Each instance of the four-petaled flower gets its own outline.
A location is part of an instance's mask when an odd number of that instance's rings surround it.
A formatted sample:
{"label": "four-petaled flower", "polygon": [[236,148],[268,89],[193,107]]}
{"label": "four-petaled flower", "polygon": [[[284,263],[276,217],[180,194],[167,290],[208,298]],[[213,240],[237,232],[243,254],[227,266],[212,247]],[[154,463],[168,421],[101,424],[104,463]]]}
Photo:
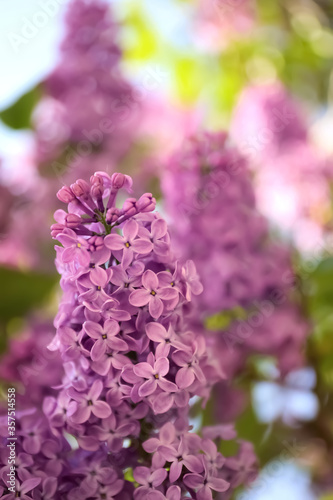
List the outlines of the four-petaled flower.
{"label": "four-petaled flower", "polygon": [[114,233],[106,236],[104,242],[106,247],[113,251],[116,257],[120,258],[124,268],[127,268],[132,261],[135,253],[144,255],[150,253],[153,247],[152,242],[146,238],[138,237],[139,225],[135,220],[131,219],[124,224],[122,230],[123,236]]}
{"label": "four-petaled flower", "polygon": [[148,304],[150,315],[157,320],[163,312],[164,306],[162,300],[175,300],[178,296],[178,291],[171,287],[160,287],[158,277],[151,269],[144,272],[142,279],[142,283],[143,287],[132,292],[129,297],[129,300],[131,304],[137,307],[142,307]]}
{"label": "four-petaled flower", "polygon": [[162,324],[155,322],[151,322],[146,325],[146,332],[149,339],[157,343],[156,354],[159,357],[167,357],[169,354],[171,346],[179,350],[186,349],[186,346],[180,341],[179,337],[175,332],[171,324],[169,326],[167,331]]}
{"label": "four-petaled flower", "polygon": [[108,404],[104,401],[98,400],[101,394],[103,389],[103,384],[101,380],[95,380],[87,394],[77,392],[74,388],[69,388],[68,391],[69,396],[75,401],[77,402],[77,409],[70,419],[76,424],[81,424],[85,422],[89,419],[92,414],[99,418],[103,419],[109,417],[111,414],[111,410]]}
{"label": "four-petaled flower", "polygon": [[154,393],[159,386],[164,392],[176,392],[178,389],[174,383],[165,378],[169,371],[169,360],[164,357],[157,358],[156,362],[153,353],[147,357],[147,362],[141,362],[134,366],[133,370],[136,375],[147,380],[139,387],[139,397],[145,397]]}
{"label": "four-petaled flower", "polygon": [[105,320],[103,327],[98,323],[91,321],[87,321],[83,324],[83,328],[88,336],[96,340],[91,350],[90,355],[92,360],[95,361],[99,360],[107,350],[122,351],[126,351],[128,348],[126,342],[117,336],[120,330],[119,324],[113,319]]}
{"label": "four-petaled flower", "polygon": [[195,473],[189,473],[184,476],[183,480],[186,486],[196,491],[196,498],[199,500],[213,500],[212,491],[223,492],[227,491],[229,489],[230,483],[221,478],[216,477],[208,474],[203,475]]}

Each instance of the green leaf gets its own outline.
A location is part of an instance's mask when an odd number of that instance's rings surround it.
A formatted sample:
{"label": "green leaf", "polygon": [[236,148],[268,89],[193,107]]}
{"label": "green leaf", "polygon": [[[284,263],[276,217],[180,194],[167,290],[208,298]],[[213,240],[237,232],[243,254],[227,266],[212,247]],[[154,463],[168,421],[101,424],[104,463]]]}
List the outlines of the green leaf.
{"label": "green leaf", "polygon": [[59,278],[58,276],[32,272],[23,272],[16,270],[5,268],[0,268],[0,280],[1,284],[0,293],[0,318],[5,322],[13,318],[22,317],[32,309],[41,305],[48,299],[53,287],[57,282]]}
{"label": "green leaf", "polygon": [[39,100],[41,92],[39,86],[32,89],[18,99],[16,102],[6,109],[0,112],[0,117],[3,122],[8,126],[14,129],[20,129],[31,128],[31,115],[34,108]]}

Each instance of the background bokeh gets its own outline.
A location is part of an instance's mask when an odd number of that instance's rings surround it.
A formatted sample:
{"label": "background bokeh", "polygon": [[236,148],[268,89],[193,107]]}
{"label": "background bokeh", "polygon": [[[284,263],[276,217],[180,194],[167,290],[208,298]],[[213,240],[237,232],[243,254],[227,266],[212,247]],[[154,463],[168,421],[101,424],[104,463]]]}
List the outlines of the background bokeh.
{"label": "background bokeh", "polygon": [[[49,229],[58,205],[55,195],[60,187],[80,177],[88,179],[95,170],[120,171],[134,176],[137,191],[153,191],[160,210],[174,225],[175,242],[180,202],[171,193],[186,180],[180,171],[169,170],[167,160],[190,136],[206,131],[227,131],[248,165],[259,213],[268,219],[268,228],[263,237],[287,249],[292,265],[287,291],[298,312],[285,309],[268,316],[264,341],[256,339],[250,349],[243,353],[242,368],[234,374],[234,390],[242,391],[241,410],[234,415],[239,435],[253,443],[263,469],[258,481],[237,496],[243,500],[271,498],[328,500],[333,498],[333,285],[332,230],[333,130],[333,3],[329,0],[116,0],[110,2],[113,24],[100,24],[79,8],[79,1],[14,0],[0,7],[0,56],[2,72],[0,83],[0,265],[0,343],[3,354],[2,367],[23,365],[19,349],[20,339],[40,338],[41,332],[52,336],[52,320],[57,310],[59,290]],[[247,305],[223,301],[214,293],[220,305],[214,306],[205,319],[208,330],[226,331],[233,320],[244,320]],[[215,214],[242,229],[245,241],[250,241],[257,228],[238,214],[232,194],[222,208],[218,195]],[[259,282],[260,264],[248,258],[245,250],[234,263],[227,252],[217,261],[231,267],[243,262],[248,281]],[[282,335],[298,340],[282,351],[280,366],[274,360]],[[283,272],[284,257],[272,250],[270,257]],[[213,213],[202,222],[212,225]],[[213,277],[206,269],[208,286]],[[10,378],[4,367],[0,376]],[[192,254],[183,242],[183,252]],[[238,406],[234,393],[231,402]],[[16,351],[17,360],[9,358]],[[96,40],[96,29],[102,34]]]}

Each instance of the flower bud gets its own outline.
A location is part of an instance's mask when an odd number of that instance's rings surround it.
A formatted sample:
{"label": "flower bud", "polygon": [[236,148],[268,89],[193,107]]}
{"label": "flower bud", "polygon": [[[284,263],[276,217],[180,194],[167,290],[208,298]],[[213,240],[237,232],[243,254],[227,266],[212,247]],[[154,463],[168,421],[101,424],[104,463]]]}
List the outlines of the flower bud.
{"label": "flower bud", "polygon": [[62,224],[58,223],[51,225],[51,237],[55,239],[56,239],[59,234],[62,233],[65,228],[66,227]]}
{"label": "flower bud", "polygon": [[112,224],[116,222],[118,219],[120,215],[120,211],[118,208],[114,207],[113,207],[109,209],[106,214],[106,220],[108,224]]}
{"label": "flower bud", "polygon": [[156,206],[156,200],[152,195],[151,193],[146,193],[141,196],[137,202],[137,206],[138,212],[149,212],[154,210]]}
{"label": "flower bud", "polygon": [[78,179],[75,183],[71,185],[71,188],[75,196],[79,198],[80,197],[89,193],[90,191],[90,187],[88,183],[82,179]]}
{"label": "flower bud", "polygon": [[65,218],[65,221],[66,227],[73,229],[77,227],[82,221],[81,217],[75,214],[67,214]]}
{"label": "flower bud", "polygon": [[134,215],[138,212],[137,209],[136,205],[137,201],[135,198],[129,198],[124,201],[123,208],[122,207],[123,214],[129,217]]}
{"label": "flower bud", "polygon": [[131,191],[132,183],[132,178],[127,175],[125,175],[121,173],[114,173],[111,177],[111,182],[112,188],[119,190],[119,189],[123,188],[127,190],[129,192]]}
{"label": "flower bud", "polygon": [[75,196],[73,192],[69,186],[63,186],[57,193],[57,197],[60,201],[64,203],[68,203],[74,200],[75,198]]}

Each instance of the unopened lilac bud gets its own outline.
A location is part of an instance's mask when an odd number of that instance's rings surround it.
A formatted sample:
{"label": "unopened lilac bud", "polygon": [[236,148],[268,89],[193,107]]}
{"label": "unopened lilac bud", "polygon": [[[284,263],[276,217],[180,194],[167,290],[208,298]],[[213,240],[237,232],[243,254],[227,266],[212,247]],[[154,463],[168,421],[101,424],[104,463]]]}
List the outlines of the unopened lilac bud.
{"label": "unopened lilac bud", "polygon": [[90,177],[90,182],[92,186],[103,186],[103,177],[97,173],[96,173]]}
{"label": "unopened lilac bud", "polygon": [[104,188],[111,188],[112,182],[111,183],[111,178],[106,172],[98,171],[94,173],[94,175],[90,178],[90,182],[93,183],[92,180],[93,178],[97,178],[101,179],[103,184]]}
{"label": "unopened lilac bud", "polygon": [[129,198],[125,200],[122,210],[124,216],[125,215],[128,217],[135,215],[138,211],[136,206],[137,200],[134,198]]}
{"label": "unopened lilac bud", "polygon": [[146,193],[141,196],[137,202],[137,206],[138,212],[149,212],[154,210],[156,206],[156,200],[152,195],[151,193]]}
{"label": "unopened lilac bud", "polygon": [[101,198],[104,192],[104,190],[103,186],[99,185],[93,185],[91,188],[91,194],[94,198],[99,199]]}
{"label": "unopened lilac bud", "polygon": [[51,234],[52,238],[56,239],[59,234],[62,233],[65,228],[66,227],[62,224],[58,223],[51,225]]}
{"label": "unopened lilac bud", "polygon": [[78,179],[75,183],[71,185],[71,188],[73,192],[76,197],[81,197],[84,195],[88,194],[90,191],[90,187],[88,183],[82,179]]}
{"label": "unopened lilac bud", "polygon": [[67,216],[66,214],[65,221],[66,227],[73,229],[77,227],[82,221],[81,217],[75,214],[68,214]]}
{"label": "unopened lilac bud", "polygon": [[65,203],[69,203],[75,199],[75,196],[73,192],[69,186],[63,186],[57,193],[57,197],[61,202]]}
{"label": "unopened lilac bud", "polygon": [[120,215],[120,211],[118,208],[114,207],[113,207],[109,209],[106,214],[106,220],[108,224],[112,224],[116,222],[118,219]]}
{"label": "unopened lilac bud", "polygon": [[111,182],[112,188],[119,190],[119,189],[123,188],[127,190],[129,193],[131,190],[132,184],[133,182],[131,177],[127,175],[125,175],[121,173],[114,173],[111,177]]}

